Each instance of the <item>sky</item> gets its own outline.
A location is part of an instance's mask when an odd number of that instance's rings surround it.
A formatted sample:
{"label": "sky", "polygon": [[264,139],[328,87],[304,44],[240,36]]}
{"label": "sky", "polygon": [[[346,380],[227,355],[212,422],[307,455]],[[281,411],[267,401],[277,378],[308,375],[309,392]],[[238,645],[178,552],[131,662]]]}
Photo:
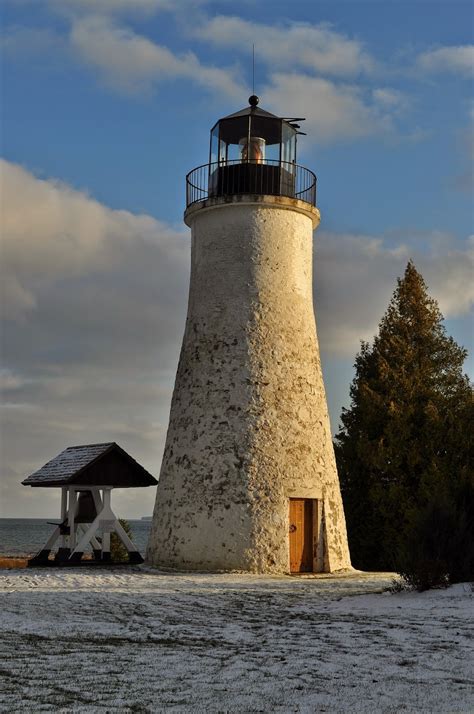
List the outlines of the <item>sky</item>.
{"label": "sky", "polygon": [[[2,401],[0,517],[58,517],[59,490],[21,487],[20,481],[69,445],[116,441],[156,477],[159,473],[173,385],[186,313],[190,250],[189,231],[183,223],[186,172],[208,160],[209,131],[217,119],[245,107],[252,90],[252,48],[255,44],[255,88],[261,107],[282,116],[305,116],[306,137],[299,137],[297,161],[317,173],[321,225],[314,237],[314,299],[332,429],[337,432],[342,406],[348,406],[354,359],[362,340],[371,339],[408,260],[412,258],[445,316],[447,332],[471,352],[465,369],[473,378],[474,243],[472,201],[474,145],[473,59],[473,4],[456,0],[353,0],[208,2],[204,0],[4,0],[2,23],[1,223],[2,289],[1,370]],[[114,501],[118,515],[133,518],[153,513],[154,488],[117,491]]]}

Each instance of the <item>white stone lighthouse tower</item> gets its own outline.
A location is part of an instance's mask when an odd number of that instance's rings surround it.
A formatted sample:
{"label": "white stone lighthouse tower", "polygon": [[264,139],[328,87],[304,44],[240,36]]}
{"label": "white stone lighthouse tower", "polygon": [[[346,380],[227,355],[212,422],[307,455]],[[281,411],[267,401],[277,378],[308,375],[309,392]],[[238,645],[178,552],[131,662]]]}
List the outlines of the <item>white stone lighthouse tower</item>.
{"label": "white stone lighthouse tower", "polygon": [[333,450],[312,301],[312,236],[321,218],[316,203],[316,176],[296,163],[297,119],[282,119],[258,108],[258,97],[251,96],[248,107],[217,122],[211,132],[210,163],[191,171],[187,178],[187,207],[184,221],[192,229],[191,276],[187,319],[177,374],[147,556],[151,564],[179,569],[238,570],[262,573],[329,572],[350,567],[344,514]]}

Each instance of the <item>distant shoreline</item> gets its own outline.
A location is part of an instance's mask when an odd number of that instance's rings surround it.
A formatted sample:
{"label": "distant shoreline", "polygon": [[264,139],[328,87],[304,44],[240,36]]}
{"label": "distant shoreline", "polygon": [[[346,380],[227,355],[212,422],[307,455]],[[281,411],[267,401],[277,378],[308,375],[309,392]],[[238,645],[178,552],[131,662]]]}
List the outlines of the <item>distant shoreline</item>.
{"label": "distant shoreline", "polygon": [[[44,545],[54,529],[54,525],[59,523],[59,518],[10,518],[0,518],[0,558],[27,558],[37,553]],[[127,518],[132,530],[132,539],[140,552],[145,552],[152,521],[152,517]]]}

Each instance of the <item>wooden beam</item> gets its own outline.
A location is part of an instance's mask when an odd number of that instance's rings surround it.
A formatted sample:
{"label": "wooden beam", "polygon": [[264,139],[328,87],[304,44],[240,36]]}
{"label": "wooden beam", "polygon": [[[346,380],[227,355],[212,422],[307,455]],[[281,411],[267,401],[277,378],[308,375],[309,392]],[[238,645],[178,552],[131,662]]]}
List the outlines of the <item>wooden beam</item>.
{"label": "wooden beam", "polygon": [[70,486],[69,489],[68,526],[69,528],[68,545],[72,553],[75,547],[75,515],[77,499],[77,494],[74,486]]}

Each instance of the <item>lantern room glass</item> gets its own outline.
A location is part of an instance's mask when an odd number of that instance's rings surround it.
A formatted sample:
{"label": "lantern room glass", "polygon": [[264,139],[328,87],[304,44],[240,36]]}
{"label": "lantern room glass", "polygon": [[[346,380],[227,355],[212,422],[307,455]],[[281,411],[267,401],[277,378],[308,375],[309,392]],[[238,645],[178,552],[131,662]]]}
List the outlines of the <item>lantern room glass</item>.
{"label": "lantern room glass", "polygon": [[296,129],[286,121],[280,118],[249,113],[248,114],[225,118],[216,123],[211,131],[210,154],[211,173],[216,169],[215,164],[225,164],[231,162],[272,163],[279,162],[296,163]]}
{"label": "lantern room glass", "polygon": [[281,157],[281,162],[296,164],[296,129],[286,122],[282,121]]}

